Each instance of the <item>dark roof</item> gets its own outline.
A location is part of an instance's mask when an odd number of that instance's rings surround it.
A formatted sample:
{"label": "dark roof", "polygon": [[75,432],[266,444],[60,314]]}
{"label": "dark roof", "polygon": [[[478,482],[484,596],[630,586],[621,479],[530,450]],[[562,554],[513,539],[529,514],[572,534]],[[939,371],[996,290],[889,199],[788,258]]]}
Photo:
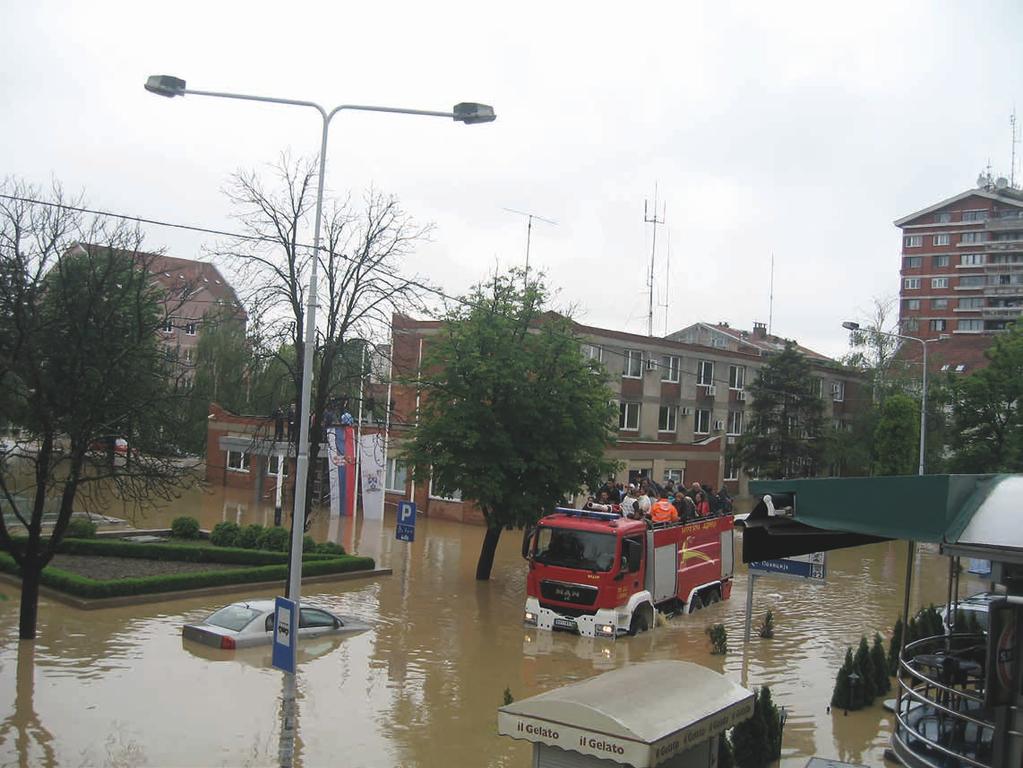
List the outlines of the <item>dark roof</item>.
{"label": "dark roof", "polygon": [[797,351],[806,357],[822,361],[833,361],[831,358],[806,347],[793,340],[771,334],[766,334],[759,336],[752,332],[743,329],[739,329],[723,323],[702,323],[705,325],[733,337],[741,344],[749,344],[765,353],[778,352],[784,350],[786,343],[791,342]]}
{"label": "dark roof", "polygon": [[894,224],[899,227],[909,224],[917,218],[940,210],[945,207],[971,197],[979,197],[1011,205],[1023,207],[1023,193],[1019,190],[1008,187],[1007,188],[990,190],[981,188],[967,190],[920,210],[895,220]]}
{"label": "dark roof", "polygon": [[[987,366],[990,362],[985,354],[995,340],[993,335],[970,335],[962,334],[928,342],[928,370],[931,374],[944,372],[970,374]],[[895,361],[910,365],[920,366],[922,354],[922,345],[915,343],[904,343],[899,349],[894,357]]]}

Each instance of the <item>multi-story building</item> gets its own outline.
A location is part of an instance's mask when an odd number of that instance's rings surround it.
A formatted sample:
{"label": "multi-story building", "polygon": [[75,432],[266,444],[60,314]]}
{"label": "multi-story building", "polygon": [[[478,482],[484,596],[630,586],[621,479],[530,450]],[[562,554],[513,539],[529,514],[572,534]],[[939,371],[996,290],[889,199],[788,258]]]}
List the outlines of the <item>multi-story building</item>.
{"label": "multi-story building", "polygon": [[1004,329],[1018,318],[1023,310],[1023,191],[1009,185],[1006,180],[981,176],[976,187],[894,221],[903,233],[900,296],[900,326],[903,333],[924,339],[965,336],[974,337],[973,341],[956,344],[967,351],[948,351],[946,365],[967,365],[956,361],[972,350],[985,348],[991,343],[990,335]]}
{"label": "multi-story building", "polygon": [[[604,364],[619,407],[619,430],[609,455],[623,465],[616,479],[625,483],[639,476],[688,484],[697,481],[728,489],[734,496],[746,495],[746,478],[730,450],[747,427],[751,402],[747,388],[770,354],[784,348],[785,340],[767,333],[766,327],[758,323],[750,333],[719,324],[696,323],[663,339],[578,324],[574,328],[581,340],[583,354]],[[415,500],[420,511],[461,520],[477,518],[473,508],[459,499],[440,499],[427,487],[415,487],[395,457],[405,428],[414,424],[417,405],[415,387],[394,385],[391,396],[394,412],[391,421],[386,488],[391,502],[403,496]],[[863,389],[860,375],[821,354],[799,347],[811,366],[818,394],[825,403],[825,424],[841,429],[847,427],[853,411],[869,393]],[[440,323],[396,315],[392,322],[393,367],[407,379],[414,379],[432,336],[440,330]]]}

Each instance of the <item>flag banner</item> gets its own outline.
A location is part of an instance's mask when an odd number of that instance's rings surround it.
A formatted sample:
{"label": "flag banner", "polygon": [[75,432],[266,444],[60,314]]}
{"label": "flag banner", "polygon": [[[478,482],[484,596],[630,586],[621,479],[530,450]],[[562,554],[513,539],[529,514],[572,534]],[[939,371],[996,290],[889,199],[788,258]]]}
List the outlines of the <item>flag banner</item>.
{"label": "flag banner", "polygon": [[362,434],[360,441],[360,466],[362,497],[363,519],[383,519],[384,507],[384,498],[385,446],[382,434]]}
{"label": "flag banner", "polygon": [[355,447],[354,430],[352,426],[340,426],[327,429],[328,464],[330,476],[330,504],[331,516],[353,516],[355,485]]}

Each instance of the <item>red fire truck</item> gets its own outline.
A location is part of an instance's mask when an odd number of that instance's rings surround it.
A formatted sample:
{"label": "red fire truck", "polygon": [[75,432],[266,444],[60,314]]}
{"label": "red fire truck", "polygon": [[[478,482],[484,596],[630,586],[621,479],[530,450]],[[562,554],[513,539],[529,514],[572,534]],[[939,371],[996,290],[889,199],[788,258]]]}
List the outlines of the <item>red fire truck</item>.
{"label": "red fire truck", "polygon": [[654,609],[691,611],[730,596],[733,567],[733,517],[727,515],[653,526],[645,520],[626,518],[617,513],[563,508],[558,508],[524,533],[522,553],[529,565],[524,624],[541,629],[572,631],[584,636],[612,638],[649,629],[654,625]]}

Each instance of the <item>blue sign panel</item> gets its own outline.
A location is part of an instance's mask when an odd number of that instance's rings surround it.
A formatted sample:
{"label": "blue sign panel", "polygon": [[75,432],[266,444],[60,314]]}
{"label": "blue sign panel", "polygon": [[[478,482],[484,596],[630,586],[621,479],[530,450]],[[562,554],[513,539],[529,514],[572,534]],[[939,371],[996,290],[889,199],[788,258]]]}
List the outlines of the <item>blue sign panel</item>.
{"label": "blue sign panel", "polygon": [[825,557],[823,552],[770,560],[750,562],[748,566],[750,573],[761,575],[777,575],[824,582],[826,574]]}
{"label": "blue sign panel", "polygon": [[414,502],[406,501],[400,501],[398,505],[395,536],[397,540],[405,541],[410,543],[414,541],[415,536],[416,506]]}
{"label": "blue sign panel", "polygon": [[274,628],[272,652],[272,666],[286,672],[294,674],[296,666],[298,621],[296,603],[286,598],[277,597],[275,601],[274,618]]}

